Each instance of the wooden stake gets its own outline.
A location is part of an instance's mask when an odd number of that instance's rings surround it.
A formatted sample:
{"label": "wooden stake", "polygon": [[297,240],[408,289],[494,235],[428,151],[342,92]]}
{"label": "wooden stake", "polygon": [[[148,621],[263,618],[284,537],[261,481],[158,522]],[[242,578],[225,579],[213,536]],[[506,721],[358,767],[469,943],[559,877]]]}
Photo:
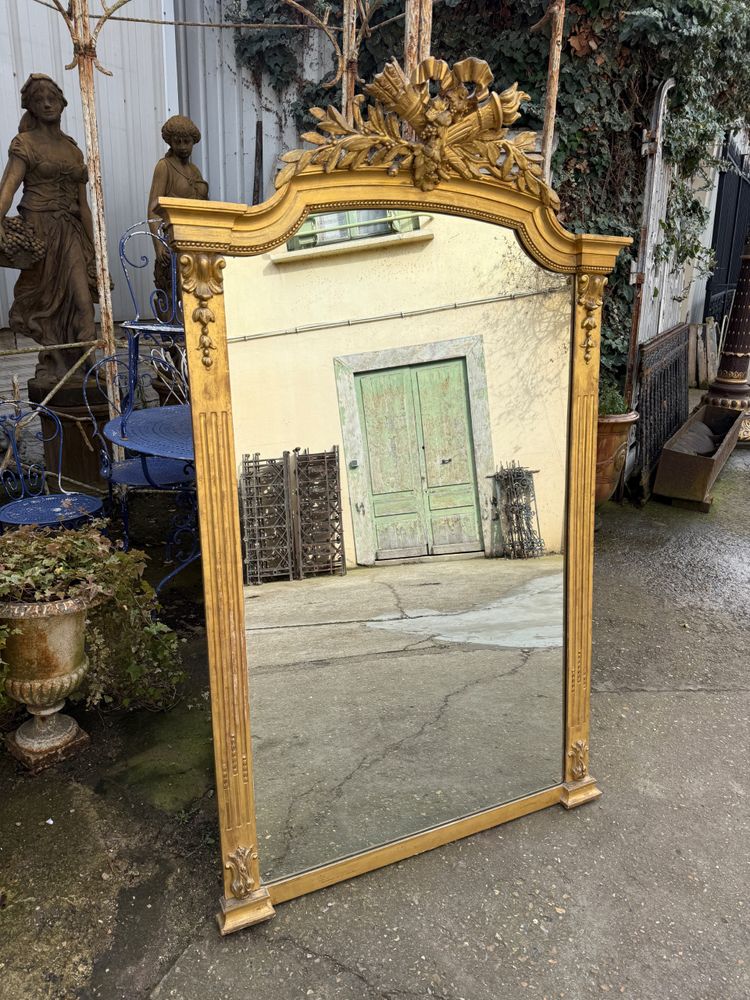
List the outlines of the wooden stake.
{"label": "wooden stake", "polygon": [[342,50],[344,66],[342,81],[342,114],[350,125],[353,121],[353,104],[358,73],[356,26],[357,17],[356,10],[356,0],[344,0],[343,9],[343,19]]}
{"label": "wooden stake", "polygon": [[406,0],[405,13],[404,70],[408,78],[422,60],[429,57],[431,52],[432,12],[433,0]]}
{"label": "wooden stake", "polygon": [[563,29],[565,16],[565,0],[551,0],[543,18],[530,29],[531,33],[538,32],[545,24],[550,23],[551,31],[543,134],[542,143],[543,175],[547,184],[551,183],[551,163],[559,79]]}

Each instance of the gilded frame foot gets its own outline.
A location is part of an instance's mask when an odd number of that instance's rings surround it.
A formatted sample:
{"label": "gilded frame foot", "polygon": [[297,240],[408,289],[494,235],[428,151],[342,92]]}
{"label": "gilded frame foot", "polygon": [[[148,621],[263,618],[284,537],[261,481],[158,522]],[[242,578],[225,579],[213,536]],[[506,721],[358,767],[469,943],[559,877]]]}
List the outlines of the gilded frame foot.
{"label": "gilded frame foot", "polygon": [[589,775],[584,780],[563,783],[562,787],[560,803],[567,811],[584,804],[595,800],[601,797],[602,793],[594,777]]}
{"label": "gilded frame foot", "polygon": [[216,915],[220,933],[224,936],[246,927],[269,920],[275,916],[275,909],[271,901],[269,891],[265,888],[260,888],[247,897],[242,899],[222,897],[220,901],[221,911]]}

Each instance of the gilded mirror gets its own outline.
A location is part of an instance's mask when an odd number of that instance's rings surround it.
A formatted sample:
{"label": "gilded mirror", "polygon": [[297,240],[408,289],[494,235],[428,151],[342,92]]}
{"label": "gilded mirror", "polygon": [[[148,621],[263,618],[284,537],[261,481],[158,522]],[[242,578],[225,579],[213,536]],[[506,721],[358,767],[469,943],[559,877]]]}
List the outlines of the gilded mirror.
{"label": "gilded mirror", "polygon": [[553,804],[576,806],[601,794],[587,768],[594,468],[600,318],[603,288],[624,239],[567,234],[555,219],[556,196],[541,180],[530,133],[510,133],[524,95],[515,87],[493,94],[488,66],[471,58],[452,67],[430,58],[407,80],[394,62],[366,89],[372,102],[348,123],[334,110],[318,111],[319,131],[305,136],[313,148],[286,154],[276,196],[258,207],[164,200],[178,251],[185,309],[205,586],[224,889],[220,925],[224,933],[270,917],[274,904]]}

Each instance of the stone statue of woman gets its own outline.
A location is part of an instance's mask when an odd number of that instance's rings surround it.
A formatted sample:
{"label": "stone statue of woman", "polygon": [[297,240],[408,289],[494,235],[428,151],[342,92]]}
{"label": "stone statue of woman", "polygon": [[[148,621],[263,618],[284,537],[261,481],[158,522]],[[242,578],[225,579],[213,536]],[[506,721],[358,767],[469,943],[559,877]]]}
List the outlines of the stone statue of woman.
{"label": "stone statue of woman", "polygon": [[[43,74],[32,74],[21,89],[21,104],[24,111],[17,134],[10,144],[8,162],[0,182],[0,251],[7,247],[11,220],[3,224],[16,193],[23,184],[23,192],[18,211],[25,226],[47,251],[35,264],[22,270],[16,283],[9,321],[14,333],[29,336],[43,346],[95,340],[94,302],[97,298],[92,219],[86,196],[87,170],[84,158],[75,141],[60,130],[61,116],[67,103],[61,90],[51,78]],[[71,349],[62,351],[40,351],[35,379],[43,384],[55,382],[70,369],[84,351]]]}
{"label": "stone statue of woman", "polygon": [[[162,217],[157,202],[162,196],[200,200],[208,199],[208,186],[199,169],[190,160],[194,145],[201,140],[201,132],[192,120],[184,116],[178,115],[169,118],[162,127],[162,137],[170,150],[156,163],[148,203],[148,217],[152,232],[156,234],[159,224],[151,221]],[[156,257],[154,277],[156,287],[172,293],[169,252],[162,243],[155,241]]]}

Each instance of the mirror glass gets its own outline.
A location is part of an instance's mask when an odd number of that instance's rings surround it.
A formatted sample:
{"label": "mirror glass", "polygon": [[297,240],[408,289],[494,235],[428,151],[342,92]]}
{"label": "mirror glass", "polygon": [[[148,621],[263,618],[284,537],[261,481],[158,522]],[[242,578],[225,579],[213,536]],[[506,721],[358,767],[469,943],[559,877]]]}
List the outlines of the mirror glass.
{"label": "mirror glass", "polygon": [[259,852],[264,881],[282,878],[558,784],[562,780],[563,736],[564,535],[572,288],[569,278],[543,270],[527,256],[512,231],[482,222],[433,213],[371,209],[312,216],[289,243],[257,257],[226,259],[225,288],[233,413],[245,565],[245,599]]}

